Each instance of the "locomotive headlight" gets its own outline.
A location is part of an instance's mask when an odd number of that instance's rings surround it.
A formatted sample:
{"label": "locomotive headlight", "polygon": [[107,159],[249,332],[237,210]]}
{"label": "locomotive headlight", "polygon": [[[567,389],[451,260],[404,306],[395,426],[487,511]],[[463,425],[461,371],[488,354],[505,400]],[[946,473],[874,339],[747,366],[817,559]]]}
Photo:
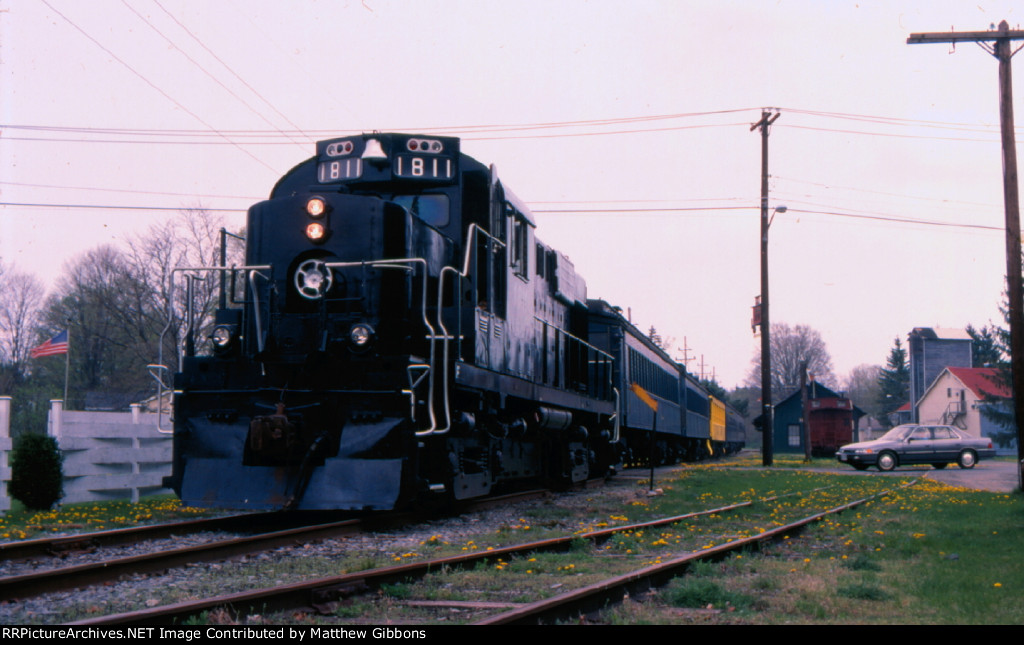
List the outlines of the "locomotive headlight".
{"label": "locomotive headlight", "polygon": [[369,324],[360,323],[355,325],[350,329],[349,338],[352,344],[355,349],[363,349],[369,346],[374,336],[374,330]]}
{"label": "locomotive headlight", "polygon": [[322,223],[318,222],[312,222],[306,226],[306,233],[307,237],[310,241],[318,243],[324,241],[326,234],[326,229]]}
{"label": "locomotive headlight", "polygon": [[326,202],[323,198],[317,197],[313,197],[306,203],[306,210],[308,215],[314,218],[321,218],[326,212],[328,207]]}

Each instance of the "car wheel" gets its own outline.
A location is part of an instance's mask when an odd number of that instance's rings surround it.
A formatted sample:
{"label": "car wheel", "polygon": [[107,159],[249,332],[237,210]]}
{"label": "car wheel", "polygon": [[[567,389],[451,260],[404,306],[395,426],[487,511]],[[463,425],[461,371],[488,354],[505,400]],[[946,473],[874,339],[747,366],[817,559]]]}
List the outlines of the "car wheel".
{"label": "car wheel", "polygon": [[975,452],[971,450],[965,450],[958,456],[958,464],[960,468],[967,469],[973,468],[977,462],[977,456]]}
{"label": "car wheel", "polygon": [[933,463],[932,466],[936,469],[944,469],[949,464],[945,463]]}
{"label": "car wheel", "polygon": [[878,458],[877,466],[880,471],[890,471],[894,469],[898,462],[895,454],[887,451],[880,454]]}

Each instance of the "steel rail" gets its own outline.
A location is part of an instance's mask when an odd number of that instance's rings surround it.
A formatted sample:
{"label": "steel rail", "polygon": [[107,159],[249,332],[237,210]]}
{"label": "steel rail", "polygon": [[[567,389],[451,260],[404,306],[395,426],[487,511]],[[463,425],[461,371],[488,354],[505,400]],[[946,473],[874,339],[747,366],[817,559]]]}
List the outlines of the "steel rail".
{"label": "steel rail", "polygon": [[551,551],[568,550],[577,539],[603,540],[618,532],[674,523],[684,520],[750,506],[753,502],[743,502],[717,508],[631,525],[627,525],[595,531],[430,560],[397,565],[248,591],[195,601],[184,602],[136,611],[93,618],[73,623],[77,625],[152,625],[184,620],[209,610],[224,607],[243,613],[253,607],[260,612],[276,611],[327,604],[345,596],[360,594],[387,583],[422,577],[429,573],[447,568],[458,568],[501,557],[545,550]]}
{"label": "steel rail", "polygon": [[56,554],[100,546],[111,546],[132,543],[142,540],[167,538],[173,536],[208,531],[236,531],[249,530],[255,525],[274,523],[280,524],[286,517],[279,512],[240,514],[209,518],[196,518],[188,520],[67,535],[31,539],[4,543],[0,543],[0,561],[23,559]]}
{"label": "steel rail", "polygon": [[760,550],[767,544],[799,531],[827,516],[845,511],[892,492],[887,490],[806,517],[791,523],[771,529],[750,537],[735,540],[699,551],[688,553],[668,561],[607,579],[554,597],[527,604],[474,623],[478,625],[542,624],[562,619],[569,619],[602,610],[611,604],[620,602],[629,595],[635,595],[663,585],[673,578],[685,573],[693,563],[708,560],[718,560],[733,552],[748,549]]}
{"label": "steel rail", "polygon": [[328,524],[282,530],[256,535],[217,541],[204,544],[71,566],[54,568],[0,578],[0,601],[30,597],[50,592],[87,586],[108,581],[129,573],[149,573],[200,562],[221,560],[297,543],[349,534],[360,530],[360,520],[345,520]]}
{"label": "steel rail", "polygon": [[[217,561],[286,546],[343,536],[366,531],[387,529],[432,517],[428,512],[416,512],[349,519],[274,530],[237,538],[213,541],[208,543],[84,564],[53,568],[0,578],[0,601],[36,596],[45,593],[102,583],[130,573],[149,573],[200,562]],[[535,497],[547,492],[534,490],[469,503],[462,506],[463,512]],[[275,515],[279,524],[288,521],[298,521],[281,512],[259,513],[253,516],[265,523],[273,523]],[[114,537],[124,542],[132,541],[130,536],[138,534],[132,529],[126,529]],[[223,521],[217,529],[206,527],[199,530],[228,530],[239,527]],[[87,534],[78,536],[80,544],[100,534]],[[174,533],[178,525],[168,524],[159,527]],[[232,516],[223,520],[236,519],[246,516]],[[312,517],[322,517],[321,513]]]}

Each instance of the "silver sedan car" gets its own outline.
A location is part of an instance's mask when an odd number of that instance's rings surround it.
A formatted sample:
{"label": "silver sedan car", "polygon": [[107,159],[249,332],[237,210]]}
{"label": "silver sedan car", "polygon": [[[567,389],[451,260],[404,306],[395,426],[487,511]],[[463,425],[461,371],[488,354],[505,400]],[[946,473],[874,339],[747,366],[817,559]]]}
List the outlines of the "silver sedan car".
{"label": "silver sedan car", "polygon": [[942,425],[905,424],[895,427],[878,439],[842,446],[836,454],[837,461],[850,465],[859,470],[864,470],[873,465],[881,471],[889,471],[901,465],[930,464],[940,469],[953,462],[966,469],[973,468],[979,459],[995,457],[995,451],[990,438],[974,438],[958,428]]}

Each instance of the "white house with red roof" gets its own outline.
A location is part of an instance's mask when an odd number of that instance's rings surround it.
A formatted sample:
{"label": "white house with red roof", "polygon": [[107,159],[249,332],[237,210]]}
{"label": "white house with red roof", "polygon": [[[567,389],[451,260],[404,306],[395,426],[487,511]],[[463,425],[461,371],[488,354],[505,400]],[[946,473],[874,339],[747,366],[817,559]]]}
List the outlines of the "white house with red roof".
{"label": "white house with red roof", "polygon": [[983,415],[980,411],[986,406],[1003,404],[992,399],[1009,399],[1012,393],[996,368],[946,367],[936,378],[918,402],[919,423],[951,425],[962,429],[976,437],[991,437],[997,448],[1011,448],[1000,445],[1001,433],[1010,437],[1009,432]]}

